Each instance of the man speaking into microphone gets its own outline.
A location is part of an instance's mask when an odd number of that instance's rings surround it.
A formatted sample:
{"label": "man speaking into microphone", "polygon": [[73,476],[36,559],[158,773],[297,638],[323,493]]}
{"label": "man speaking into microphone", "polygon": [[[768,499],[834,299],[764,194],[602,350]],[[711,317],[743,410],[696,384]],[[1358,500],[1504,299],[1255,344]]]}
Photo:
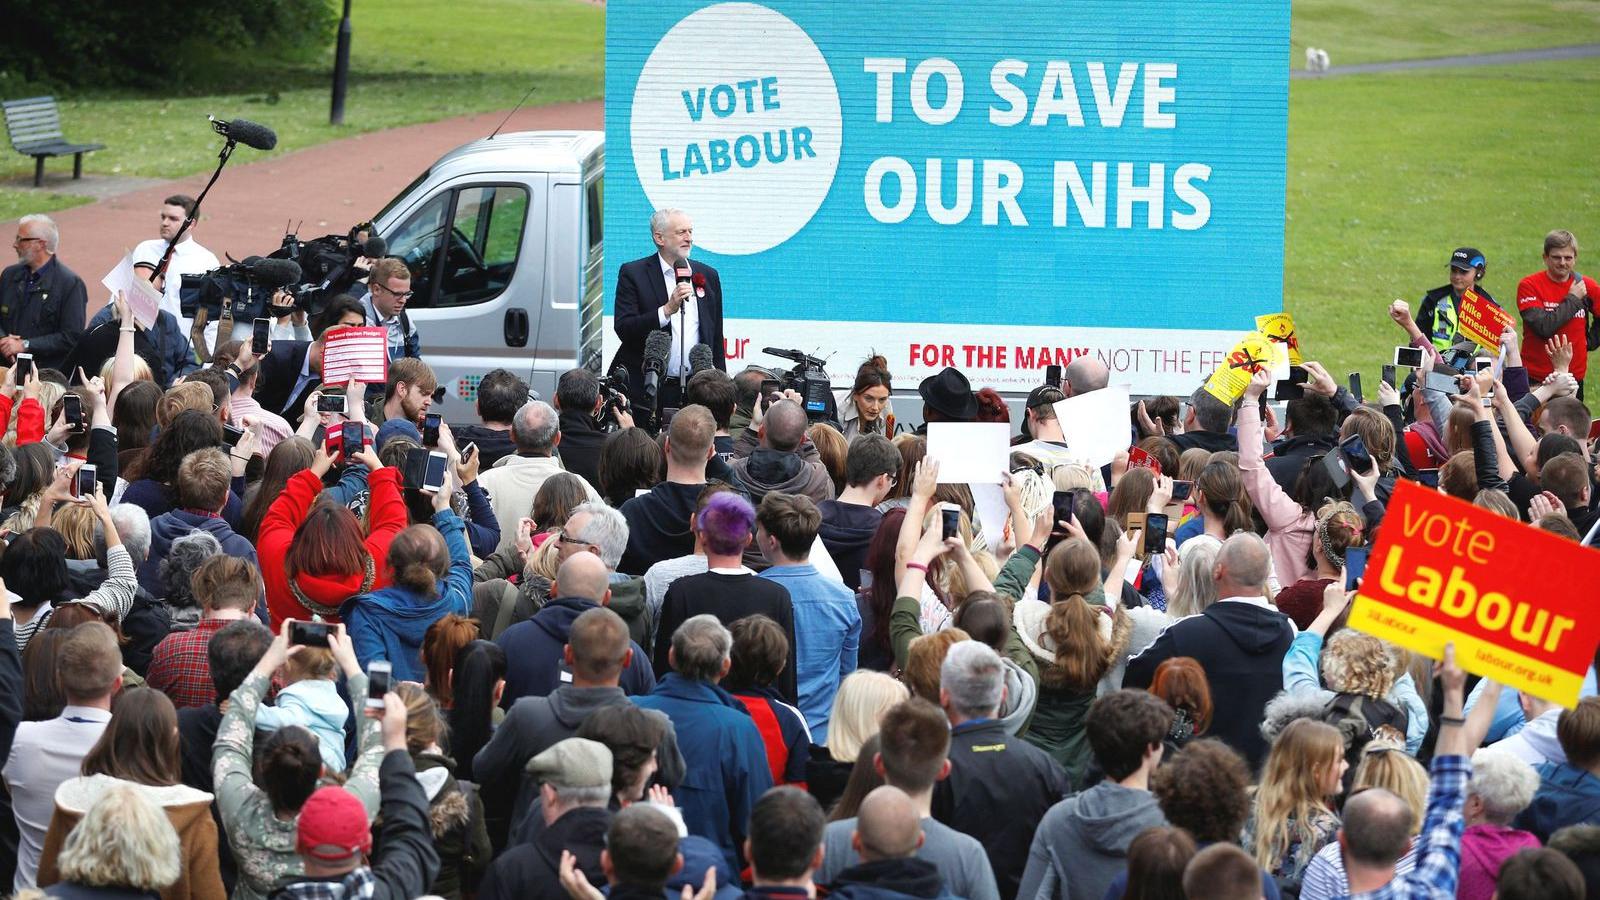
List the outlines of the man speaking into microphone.
{"label": "man speaking into microphone", "polygon": [[[676,408],[681,406],[680,377],[685,381],[692,370],[690,353],[697,343],[710,348],[715,368],[726,371],[723,335],[722,296],[719,274],[713,267],[689,259],[693,244],[693,225],[689,215],[678,209],[660,209],[653,214],[649,222],[656,253],[620,266],[614,298],[614,330],[622,343],[612,363],[623,365],[629,372],[632,402],[639,408]],[[663,366],[650,381],[656,385],[656,396],[647,396],[646,370],[659,367],[659,360],[647,365],[647,345],[659,350],[662,339],[648,340],[653,332],[665,332],[670,339]]]}

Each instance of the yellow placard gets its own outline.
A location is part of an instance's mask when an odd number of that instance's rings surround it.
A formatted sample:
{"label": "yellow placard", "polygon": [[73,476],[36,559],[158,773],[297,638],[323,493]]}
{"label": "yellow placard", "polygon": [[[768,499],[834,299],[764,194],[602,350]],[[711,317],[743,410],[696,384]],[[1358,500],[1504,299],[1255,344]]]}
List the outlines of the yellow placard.
{"label": "yellow placard", "polygon": [[1286,347],[1289,365],[1301,365],[1303,360],[1300,350],[1297,333],[1292,315],[1286,312],[1282,312],[1259,316],[1255,319],[1257,330],[1273,341]]}
{"label": "yellow placard", "polygon": [[1242,396],[1249,384],[1252,376],[1259,369],[1273,370],[1276,362],[1283,358],[1284,348],[1259,331],[1254,331],[1245,335],[1234,347],[1223,362],[1208,379],[1205,386],[1206,391],[1220,401],[1231,405]]}

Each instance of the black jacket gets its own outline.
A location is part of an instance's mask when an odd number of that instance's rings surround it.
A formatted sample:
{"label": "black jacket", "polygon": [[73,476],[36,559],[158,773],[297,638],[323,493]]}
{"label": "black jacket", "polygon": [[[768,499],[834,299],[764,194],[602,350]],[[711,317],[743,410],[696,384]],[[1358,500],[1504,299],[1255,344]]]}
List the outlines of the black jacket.
{"label": "black jacket", "polygon": [[[381,845],[382,853],[372,860],[370,875],[376,881],[371,900],[409,900],[426,894],[438,873],[439,859],[434,847],[429,820],[429,804],[409,755],[403,749],[386,752],[380,767],[380,808],[375,845]],[[359,869],[349,875],[328,879],[299,878],[286,882],[270,895],[271,900],[294,900],[327,896],[316,886],[319,881],[343,882],[363,870]]]}
{"label": "black jacket", "polygon": [[647,493],[627,500],[619,507],[629,526],[627,547],[617,569],[622,573],[641,577],[654,562],[688,555],[694,551],[694,536],[689,527],[689,518],[695,511],[699,495],[706,485],[686,485],[662,481]]}
{"label": "black jacket", "polygon": [[598,468],[600,453],[607,435],[596,426],[592,417],[585,412],[562,409],[559,414],[559,427],[561,438],[556,450],[566,470],[581,477],[598,491],[599,487]]}
{"label": "black jacket", "polygon": [[866,557],[871,541],[882,522],[883,514],[875,508],[836,500],[827,500],[817,505],[822,517],[818,535],[837,566],[844,582],[852,590],[859,590],[861,572],[866,566]]}
{"label": "black jacket", "polygon": [[1217,705],[1208,735],[1222,740],[1245,756],[1253,769],[1264,759],[1268,746],[1259,729],[1266,703],[1282,689],[1282,661],[1293,639],[1293,629],[1284,613],[1248,602],[1229,600],[1215,603],[1200,615],[1182,619],[1165,629],[1149,647],[1129,661],[1122,684],[1125,689],[1147,690],[1158,664],[1172,657],[1192,657],[1198,661],[1207,675],[1213,697],[1228,697],[1228,702]]}
{"label": "black jacket", "polygon": [[[569,637],[573,621],[582,613],[599,606],[584,598],[565,597],[552,599],[530,619],[511,626],[496,639],[496,643],[506,652],[508,663],[501,706],[509,710],[516,700],[526,696],[546,697],[569,679],[563,660],[563,649]],[[621,674],[621,688],[630,695],[651,693],[657,680],[644,649],[633,642],[633,659]]]}
{"label": "black jacket", "polygon": [[1213,452],[1238,451],[1236,436],[1232,433],[1219,433],[1197,430],[1168,436],[1170,440],[1182,451],[1197,447]]}
{"label": "black jacket", "polygon": [[[674,632],[691,617],[703,614],[713,614],[725,627],[751,615],[762,614],[771,618],[784,630],[789,642],[789,661],[797,660],[793,605],[787,588],[775,581],[748,574],[731,575],[709,572],[682,577],[672,582],[666,591],[658,617],[652,664],[655,671],[664,674],[669,671],[668,656]],[[791,663],[785,666],[775,686],[785,702],[797,704],[797,666]]]}
{"label": "black jacket", "polygon": [[1338,441],[1335,434],[1303,436],[1294,436],[1280,441],[1274,448],[1271,456],[1265,459],[1266,468],[1273,479],[1286,493],[1292,494],[1295,483],[1306,462],[1314,456],[1325,454],[1333,449]]}
{"label": "black jacket", "polygon": [[268,355],[261,360],[254,396],[265,410],[282,415],[292,427],[297,428],[302,420],[304,403],[309,394],[320,385],[320,375],[314,372],[307,386],[294,396],[289,396],[299,379],[311,342],[299,341],[274,342]]}
{"label": "black jacket", "polygon": [[594,886],[601,884],[605,877],[600,864],[600,854],[605,845],[605,835],[611,819],[611,812],[603,807],[583,807],[568,811],[541,832],[533,841],[510,848],[493,863],[478,892],[478,900],[566,900],[567,895],[559,880],[559,867],[562,850],[572,852],[577,859],[577,866]]}
{"label": "black jacket", "polygon": [[480,470],[486,472],[502,458],[516,454],[516,448],[510,429],[501,430],[478,424],[470,424],[451,428],[459,448],[469,442],[474,443],[478,449]]}
{"label": "black jacket", "polygon": [[36,367],[61,369],[85,329],[87,294],[83,280],[53,256],[40,271],[31,291],[27,289],[28,267],[21,262],[0,270],[0,334],[17,336],[27,339]]}
{"label": "black jacket", "polygon": [[841,900],[900,900],[904,898],[917,898],[923,900],[954,899],[946,887],[946,882],[935,864],[923,859],[912,857],[859,863],[840,872],[830,889],[829,896]]}
{"label": "black jacket", "polygon": [[967,722],[952,729],[949,753],[950,775],[936,784],[932,800],[933,818],[982,842],[990,861],[1001,898],[1010,900],[1016,896],[1028,859],[1033,833],[1046,812],[1072,789],[1066,773],[1046,752],[1008,733],[1003,722],[994,718]]}
{"label": "black jacket", "polygon": [[[653,253],[647,257],[623,264],[619,270],[614,299],[614,329],[622,344],[605,371],[620,363],[629,371],[632,400],[642,407],[643,387],[642,361],[646,339],[650,332],[660,329],[659,310],[668,300],[659,254]],[[704,297],[696,297],[699,305],[699,325],[698,342],[707,344],[713,352],[715,368],[726,371],[723,328],[722,291],[718,272],[710,266],[691,260],[691,268],[696,277],[704,277]]]}

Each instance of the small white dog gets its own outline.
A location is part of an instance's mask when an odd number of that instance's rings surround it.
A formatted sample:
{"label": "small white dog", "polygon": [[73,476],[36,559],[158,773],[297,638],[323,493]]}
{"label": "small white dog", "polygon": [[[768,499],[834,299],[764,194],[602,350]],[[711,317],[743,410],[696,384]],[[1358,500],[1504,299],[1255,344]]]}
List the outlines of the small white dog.
{"label": "small white dog", "polygon": [[1330,65],[1328,52],[1319,48],[1307,47],[1305,53],[1307,70],[1313,72],[1326,72]]}

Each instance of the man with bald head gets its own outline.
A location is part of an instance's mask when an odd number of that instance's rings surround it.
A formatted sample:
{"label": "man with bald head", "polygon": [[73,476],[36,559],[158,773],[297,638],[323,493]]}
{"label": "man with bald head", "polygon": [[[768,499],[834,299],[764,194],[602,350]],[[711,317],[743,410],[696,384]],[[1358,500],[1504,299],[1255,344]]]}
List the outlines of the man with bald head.
{"label": "man with bald head", "polygon": [[[559,414],[548,404],[539,400],[530,400],[517,410],[512,420],[511,433],[516,450],[512,455],[504,456],[479,476],[479,483],[487,493],[502,535],[515,535],[520,520],[531,515],[534,498],[546,480],[553,475],[566,471],[557,449],[562,437]],[[578,476],[590,501],[600,499],[594,488]]]}
{"label": "man with bald head", "polygon": [[[584,611],[571,621],[566,644],[561,650],[561,674],[567,678],[546,696],[524,696],[512,704],[502,724],[494,730],[492,738],[472,759],[473,780],[488,786],[492,795],[496,786],[517,797],[511,818],[511,830],[515,836],[529,815],[538,796],[536,781],[523,775],[527,762],[561,740],[574,736],[584,720],[598,708],[629,703],[620,683],[623,673],[632,666],[649,663],[636,651],[623,620],[608,608],[596,607]],[[657,755],[662,781],[675,786],[685,771],[670,722]],[[569,580],[563,587],[569,591],[582,573],[563,570]],[[592,565],[579,563],[592,574]]]}
{"label": "man with bald head", "polygon": [[1493,716],[1493,703],[1478,703],[1469,716],[1463,713],[1466,674],[1456,662],[1454,645],[1447,643],[1438,672],[1443,698],[1439,734],[1430,768],[1429,794],[1422,829],[1414,840],[1414,866],[1404,876],[1396,876],[1395,865],[1413,846],[1409,833],[1413,812],[1403,800],[1385,789],[1368,789],[1348,799],[1338,835],[1350,897],[1400,900],[1456,897],[1461,867],[1461,842],[1465,824],[1464,811],[1472,769],[1470,754],[1480,745]]}
{"label": "man with bald head", "polygon": [[860,859],[859,863],[842,871],[833,883],[830,896],[844,900],[886,900],[890,898],[918,898],[928,900],[952,897],[939,870],[933,862],[915,857],[924,840],[920,808],[908,795],[897,787],[886,785],[872,790],[860,804],[851,846]]}
{"label": "man with bald head", "polygon": [[1194,657],[1206,672],[1213,696],[1229,698],[1229,702],[1216,707],[1208,736],[1218,737],[1245,756],[1254,768],[1265,756],[1268,746],[1258,730],[1266,703],[1281,689],[1282,662],[1295,633],[1287,617],[1266,599],[1271,554],[1263,539],[1251,533],[1238,533],[1224,542],[1212,570],[1219,599],[1201,614],[1179,620],[1165,630],[1149,647],[1129,661],[1123,681],[1124,688],[1147,689],[1159,664],[1172,657]]}
{"label": "man with bald head", "polygon": [[[507,655],[507,672],[501,707],[509,709],[522,697],[547,697],[561,685],[575,683],[578,675],[568,647],[577,621],[583,614],[606,607],[611,599],[610,572],[599,556],[587,551],[573,553],[562,562],[550,590],[551,599],[532,618],[509,627],[495,640]],[[640,645],[628,640],[630,654],[616,661],[618,673],[614,678],[625,694],[649,693],[656,679],[648,656]],[[591,666],[589,680],[591,684],[602,680],[602,670]],[[627,638],[626,625],[621,636]],[[611,618],[621,621],[613,612]]]}
{"label": "man with bald head", "polygon": [[1108,368],[1098,357],[1087,355],[1078,357],[1066,366],[1063,373],[1064,391],[1069,398],[1105,388],[1108,384],[1110,375]]}
{"label": "man with bald head", "polygon": [[[834,491],[832,480],[815,447],[807,438],[808,419],[805,409],[795,400],[786,398],[767,406],[764,398],[758,397],[750,425],[735,446],[735,458],[731,464],[735,473],[747,486],[752,503],[759,505],[763,496],[772,491],[807,496],[816,504],[833,499]],[[749,436],[753,431],[760,445],[750,449]]]}

